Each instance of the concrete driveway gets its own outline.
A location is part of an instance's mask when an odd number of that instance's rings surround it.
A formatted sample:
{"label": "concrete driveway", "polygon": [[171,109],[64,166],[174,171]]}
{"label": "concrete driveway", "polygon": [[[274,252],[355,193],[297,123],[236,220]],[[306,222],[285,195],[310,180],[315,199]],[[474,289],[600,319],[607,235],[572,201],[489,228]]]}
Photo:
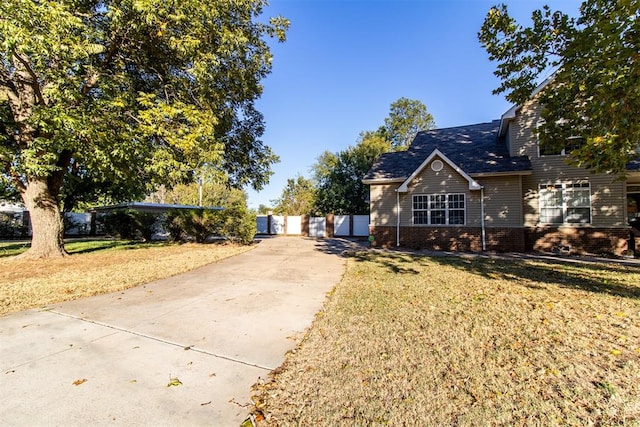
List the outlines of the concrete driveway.
{"label": "concrete driveway", "polygon": [[282,363],[286,352],[292,349],[323,304],[327,293],[342,277],[345,261],[339,254],[351,244],[347,241],[330,239],[317,241],[312,239],[283,237],[263,239],[254,250],[190,272],[125,291],[50,306],[43,310],[30,310],[0,318],[0,425],[185,425],[238,426],[248,415],[252,385]]}

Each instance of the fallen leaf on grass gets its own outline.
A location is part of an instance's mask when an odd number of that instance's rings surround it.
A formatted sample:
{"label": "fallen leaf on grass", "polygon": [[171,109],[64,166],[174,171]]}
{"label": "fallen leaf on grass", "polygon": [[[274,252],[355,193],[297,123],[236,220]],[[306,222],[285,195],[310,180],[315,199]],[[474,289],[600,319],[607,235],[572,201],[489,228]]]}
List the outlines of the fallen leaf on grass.
{"label": "fallen leaf on grass", "polygon": [[87,379],[79,379],[75,381],[72,384],[76,386],[78,386],[88,381]]}
{"label": "fallen leaf on grass", "polygon": [[182,385],[182,383],[177,377],[171,378],[170,376],[170,380],[168,384],[167,383],[167,387],[176,386]]}

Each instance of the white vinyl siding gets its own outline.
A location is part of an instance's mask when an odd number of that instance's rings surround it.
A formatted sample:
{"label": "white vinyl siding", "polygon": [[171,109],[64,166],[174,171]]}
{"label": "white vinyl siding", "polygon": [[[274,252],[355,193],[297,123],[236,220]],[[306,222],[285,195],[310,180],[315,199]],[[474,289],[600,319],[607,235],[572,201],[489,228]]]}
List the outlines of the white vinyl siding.
{"label": "white vinyl siding", "polygon": [[465,199],[465,194],[421,194],[419,195],[414,195],[412,204],[413,220],[413,225],[464,225],[466,216]]}

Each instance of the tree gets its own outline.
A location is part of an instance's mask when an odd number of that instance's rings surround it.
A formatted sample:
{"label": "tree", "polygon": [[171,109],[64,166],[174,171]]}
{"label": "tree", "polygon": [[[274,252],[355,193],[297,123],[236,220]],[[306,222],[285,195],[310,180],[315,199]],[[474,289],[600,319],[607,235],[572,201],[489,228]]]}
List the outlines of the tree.
{"label": "tree", "polygon": [[44,2],[29,0],[0,1],[0,172],[20,194],[31,216],[33,232],[32,246],[25,257],[44,257],[65,255],[60,214],[61,190],[72,177],[109,185],[111,194],[143,195],[160,183],[175,184],[193,179],[193,170],[205,163],[227,172],[231,183],[261,188],[269,179],[271,164],[278,159],[259,139],[264,130],[263,118],[253,105],[263,90],[260,82],[271,70],[271,53],[265,39],[272,36],[283,42],[288,21],[281,17],[271,18],[268,23],[256,21],[267,0],[211,2],[202,0],[167,1],[163,0],[59,0]]}
{"label": "tree", "polygon": [[322,214],[332,213],[339,214],[369,213],[368,196],[368,186],[362,183],[362,179],[380,155],[389,151],[406,149],[413,139],[418,131],[432,129],[435,125],[433,117],[427,112],[427,108],[422,102],[405,98],[400,98],[391,104],[389,115],[384,121],[384,125],[379,127],[377,131],[367,131],[360,134],[356,145],[337,153],[325,152],[320,156],[312,167],[317,190],[315,205],[315,210]]}
{"label": "tree", "polygon": [[[202,206],[207,207],[221,207],[225,208],[240,207],[247,208],[247,197],[246,192],[241,189],[233,187],[224,183],[205,180],[202,185]],[[200,199],[199,195],[200,187],[198,183],[191,183],[187,184],[179,184],[170,189],[165,188],[161,188],[146,198],[146,202],[157,203],[198,206]]]}
{"label": "tree", "polygon": [[523,27],[510,17],[506,5],[494,6],[488,13],[478,36],[490,59],[499,62],[494,74],[502,79],[502,84],[493,93],[506,93],[506,99],[520,105],[530,99],[542,76],[553,71],[551,80],[539,95],[539,101],[543,107],[541,114],[543,121],[540,127],[540,144],[550,149],[570,151],[569,162],[595,172],[606,172],[624,176],[628,161],[640,152],[640,11],[640,0],[587,0],[581,4],[579,17],[573,18],[559,11],[552,12],[547,6],[532,13],[532,27]]}
{"label": "tree", "polygon": [[312,182],[302,176],[299,176],[295,179],[289,178],[280,198],[270,201],[274,206],[274,212],[281,215],[295,215],[312,214],[315,200],[315,190]]}
{"label": "tree", "polygon": [[428,130],[435,127],[435,122],[433,116],[428,112],[426,107],[421,101],[408,99],[403,97],[392,103],[390,107],[389,116],[384,120],[385,124],[380,130],[383,136],[390,140],[393,148],[397,150],[403,150],[408,147],[419,131]]}
{"label": "tree", "polygon": [[333,153],[326,151],[319,157],[313,168],[317,189],[315,205],[315,210],[322,214],[332,213],[339,214],[360,214],[369,212],[368,197],[368,187],[362,183],[362,179],[378,157],[385,152],[390,151],[391,143],[377,132],[363,132],[357,144],[337,153]]}
{"label": "tree", "polygon": [[267,215],[274,210],[270,207],[266,205],[262,204],[261,203],[258,207],[257,212],[258,215]]}

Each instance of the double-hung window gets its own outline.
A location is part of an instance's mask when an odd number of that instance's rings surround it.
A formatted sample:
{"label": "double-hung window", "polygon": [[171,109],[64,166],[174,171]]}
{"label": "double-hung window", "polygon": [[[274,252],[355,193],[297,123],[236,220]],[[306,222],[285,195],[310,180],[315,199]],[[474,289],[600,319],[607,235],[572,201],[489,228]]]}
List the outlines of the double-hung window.
{"label": "double-hung window", "polygon": [[590,186],[588,182],[574,182],[570,183],[541,184],[539,188],[540,223],[549,224],[587,224],[591,223],[591,199]]}
{"label": "double-hung window", "polygon": [[423,195],[413,195],[413,224],[418,225],[465,225],[465,194],[425,194]]}
{"label": "double-hung window", "polygon": [[[542,143],[540,139],[540,135],[545,122],[542,118],[537,124],[536,129],[538,152],[539,157],[559,155],[564,156],[579,148],[584,145],[584,137],[578,135],[574,135],[567,137],[564,143],[560,144],[560,140],[556,140],[556,143],[551,145]],[[568,123],[567,121],[561,119],[556,123],[560,125],[564,125]]]}

